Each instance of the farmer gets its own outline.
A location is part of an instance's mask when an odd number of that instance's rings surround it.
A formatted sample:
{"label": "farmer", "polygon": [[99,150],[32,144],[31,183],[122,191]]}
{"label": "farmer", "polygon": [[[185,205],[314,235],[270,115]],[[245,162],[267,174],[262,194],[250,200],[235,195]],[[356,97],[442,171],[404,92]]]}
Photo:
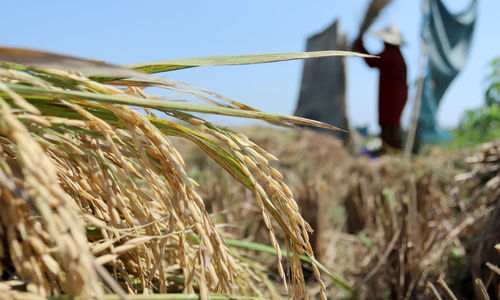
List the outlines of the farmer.
{"label": "farmer", "polygon": [[[400,123],[400,118],[404,107],[406,103],[408,90],[407,83],[407,69],[406,64],[399,47],[403,44],[403,40],[397,25],[393,24],[379,31],[371,33],[384,42],[384,50],[379,54],[377,54],[378,58],[364,58],[369,67],[378,68],[380,72],[378,98],[378,104],[379,124],[381,128],[381,138],[384,144],[399,149],[403,149],[403,141]],[[363,45],[362,34],[354,41],[354,50],[367,54],[369,54]]]}

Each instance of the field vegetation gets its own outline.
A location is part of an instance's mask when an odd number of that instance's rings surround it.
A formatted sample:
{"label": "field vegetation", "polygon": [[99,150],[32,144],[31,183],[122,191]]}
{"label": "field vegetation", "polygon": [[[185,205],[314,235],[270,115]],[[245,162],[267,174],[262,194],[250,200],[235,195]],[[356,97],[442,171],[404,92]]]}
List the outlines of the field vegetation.
{"label": "field vegetation", "polygon": [[[0,299],[120,299],[430,299],[487,299],[499,296],[500,172],[500,141],[494,141],[499,125],[498,61],[493,62],[484,111],[467,113],[457,132],[456,146],[433,146],[409,160],[397,152],[374,160],[349,151],[331,135],[293,126],[297,124],[335,129],[332,125],[295,117],[265,113],[212,92],[150,74],[206,65],[245,64],[334,55],[352,55],[338,52],[296,53],[202,58],[134,64],[124,67],[46,53],[2,48],[0,56],[0,114]],[[205,113],[260,119],[269,123],[247,128],[227,128],[203,120]]]}

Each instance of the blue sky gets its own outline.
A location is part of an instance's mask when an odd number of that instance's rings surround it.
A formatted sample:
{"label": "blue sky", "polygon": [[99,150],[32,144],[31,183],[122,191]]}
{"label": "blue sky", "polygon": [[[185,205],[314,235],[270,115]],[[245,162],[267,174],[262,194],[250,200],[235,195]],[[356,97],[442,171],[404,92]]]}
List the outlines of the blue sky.
{"label": "blue sky", "polygon": [[[354,39],[368,0],[264,1],[193,1],[5,1],[2,5],[3,14],[0,20],[0,45],[26,47],[103,60],[119,64],[197,56],[304,51],[307,37],[322,30],[337,18],[341,21],[340,30],[347,34],[350,41]],[[300,86],[302,62],[293,61],[258,65],[230,67],[208,67],[182,70],[163,74],[163,76],[211,90],[264,111],[292,115],[296,104]],[[441,106],[438,117],[442,125],[448,127],[455,126],[464,110],[482,105],[487,63],[500,55],[500,17],[500,0],[479,0],[479,15],[469,60],[446,94]],[[347,63],[348,83],[348,111],[351,122],[355,125],[369,124],[371,131],[378,131],[376,105],[378,72],[370,69],[358,58],[349,58]],[[408,65],[409,85],[416,80],[419,50],[420,1],[396,0],[370,29],[378,29],[392,23],[399,24],[407,44],[402,50]],[[451,11],[458,11],[467,6],[470,0],[444,0]],[[381,45],[376,39],[365,36],[367,47],[374,52],[381,50]],[[414,91],[410,90],[410,98],[403,116],[403,126],[407,125]],[[221,124],[239,124],[243,122],[225,118],[215,120]]]}

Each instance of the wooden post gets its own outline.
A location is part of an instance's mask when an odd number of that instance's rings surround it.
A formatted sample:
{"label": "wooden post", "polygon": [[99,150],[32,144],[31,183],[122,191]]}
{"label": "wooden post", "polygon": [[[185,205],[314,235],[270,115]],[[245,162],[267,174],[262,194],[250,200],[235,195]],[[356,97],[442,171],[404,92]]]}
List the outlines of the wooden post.
{"label": "wooden post", "polygon": [[[411,120],[404,151],[405,157],[406,159],[410,159],[415,141],[416,133],[418,125],[418,120],[420,112],[421,100],[422,91],[423,87],[424,75],[426,65],[423,61],[427,60],[423,57],[420,58],[421,61],[419,69],[419,74],[418,78],[416,82],[416,88],[413,105],[412,112]],[[423,52],[420,56],[424,56]]]}
{"label": "wooden post", "polygon": [[[425,41],[421,41],[421,51],[419,59],[419,68],[418,77],[416,83],[416,88],[413,105],[411,119],[404,151],[405,158],[409,160],[411,156],[415,141],[416,133],[418,125],[418,121],[420,112],[422,91],[423,88],[424,74],[427,64],[427,48],[424,42]],[[422,17],[427,13],[429,9],[429,5],[428,0],[422,0]]]}

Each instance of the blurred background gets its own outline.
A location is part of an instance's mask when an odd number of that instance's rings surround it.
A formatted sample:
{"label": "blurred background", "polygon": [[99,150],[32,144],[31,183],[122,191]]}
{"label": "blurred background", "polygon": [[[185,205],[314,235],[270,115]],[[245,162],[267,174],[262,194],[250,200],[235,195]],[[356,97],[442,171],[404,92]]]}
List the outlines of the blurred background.
{"label": "blurred background", "polygon": [[[31,48],[101,60],[119,64],[202,56],[304,51],[307,38],[321,31],[338,18],[340,22],[340,32],[346,34],[349,44],[354,40],[369,0],[321,0],[312,2],[296,1],[149,1],[145,2],[129,1],[43,1],[10,1],[3,3],[3,15],[0,21],[1,45]],[[298,99],[303,61],[284,62],[246,66],[206,67],[170,72],[164,76],[210,90],[267,112],[293,114]],[[438,114],[438,119],[442,127],[449,128],[456,126],[465,110],[480,106],[483,102],[488,64],[498,55],[500,41],[497,29],[500,24],[497,14],[500,10],[500,1],[480,1],[478,15],[471,51],[466,65],[455,79],[442,100]],[[394,1],[369,30],[376,30],[395,22],[399,25],[406,44],[402,49],[408,68],[409,97],[402,119],[402,127],[407,129],[412,105],[415,81],[417,77],[420,46],[421,1]],[[368,68],[361,58],[347,58],[347,109],[351,124],[355,126],[368,126],[370,133],[377,134],[377,98],[378,70]],[[471,2],[467,0],[443,0],[452,13],[462,10]],[[364,36],[366,47],[374,53],[382,49],[382,43],[368,34]],[[256,121],[232,118],[217,119],[218,124],[238,125]]]}

